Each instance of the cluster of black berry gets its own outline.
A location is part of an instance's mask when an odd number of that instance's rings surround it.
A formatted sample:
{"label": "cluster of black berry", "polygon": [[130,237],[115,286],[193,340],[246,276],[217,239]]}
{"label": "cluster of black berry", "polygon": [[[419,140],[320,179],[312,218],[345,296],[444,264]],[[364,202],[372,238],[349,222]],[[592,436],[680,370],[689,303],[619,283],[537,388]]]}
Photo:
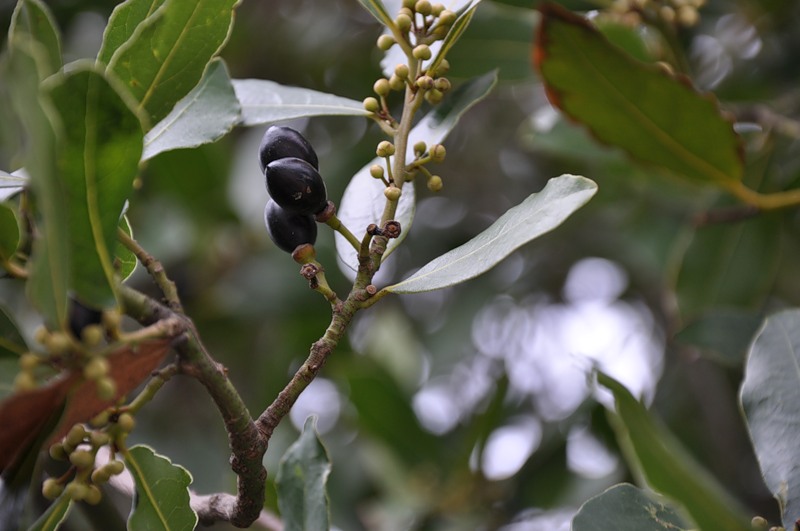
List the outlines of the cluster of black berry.
{"label": "cluster of black berry", "polygon": [[282,126],[272,126],[265,132],[259,150],[260,167],[265,174],[267,189],[271,198],[266,205],[264,214],[266,226],[270,237],[277,247],[291,254],[299,245],[315,243],[317,235],[316,215],[326,209],[328,203],[325,184],[318,171],[318,158],[312,147],[304,137],[294,129]]}

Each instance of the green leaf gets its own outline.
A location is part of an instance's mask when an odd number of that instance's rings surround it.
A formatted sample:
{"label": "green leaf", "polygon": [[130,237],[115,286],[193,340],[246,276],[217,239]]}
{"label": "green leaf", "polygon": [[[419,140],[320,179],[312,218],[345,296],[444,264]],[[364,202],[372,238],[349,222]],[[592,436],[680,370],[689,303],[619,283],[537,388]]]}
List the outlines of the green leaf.
{"label": "green leaf", "polygon": [[126,42],[115,51],[109,62],[109,67],[127,87],[139,103],[138,108],[146,111],[153,123],[157,123],[169,114],[175,104],[190,92],[200,80],[207,64],[224,46],[232,29],[234,9],[239,0],[197,0],[193,2],[177,1],[166,2],[138,25]]}
{"label": "green leaf", "polygon": [[234,79],[232,83],[241,107],[241,123],[246,126],[253,126],[299,118],[326,115],[342,115],[365,116],[369,115],[361,102],[305,88],[284,86],[271,81],[255,79]]}
{"label": "green leaf", "polygon": [[0,307],[0,400],[13,393],[13,382],[16,375],[19,370],[19,356],[28,351],[26,343],[16,323],[9,313],[6,308]]}
{"label": "green leaf", "polygon": [[101,47],[97,59],[105,64],[110,62],[115,51],[130,39],[139,25],[155,13],[165,0],[127,0],[114,8],[105,29]]}
{"label": "green leaf", "polygon": [[537,37],[534,57],[551,103],[577,121],[587,126],[599,141],[619,147],[639,161],[668,169],[691,180],[727,184],[740,181],[743,175],[743,156],[741,142],[731,123],[722,116],[715,99],[709,95],[701,95],[684,79],[677,79],[656,66],[639,62],[609,43],[606,38],[584,19],[554,4],[546,4],[541,8],[542,20]]}
{"label": "green leaf", "polygon": [[43,69],[42,73],[48,75],[56,72],[62,65],[60,37],[54,18],[46,4],[40,0],[21,0],[17,4],[12,16],[11,23],[9,27],[9,35],[11,40],[18,38],[21,34],[25,34],[30,38],[40,44],[43,52],[41,64]]}
{"label": "green leaf", "polygon": [[8,81],[14,109],[22,124],[26,150],[23,157],[23,163],[29,176],[36,207],[35,213],[39,237],[33,240],[31,258],[31,275],[27,284],[29,298],[42,314],[46,323],[56,328],[66,321],[68,279],[67,210],[64,200],[66,196],[64,186],[56,167],[56,144],[59,130],[55,126],[57,113],[48,97],[40,92],[40,81],[46,70],[41,64],[46,64],[46,53],[40,45],[28,37],[18,36],[10,41],[10,52],[5,74]]}
{"label": "green leaf", "polygon": [[60,525],[67,517],[73,505],[72,499],[66,496],[62,495],[53,503],[47,509],[27,531],[54,531],[59,529]]}
{"label": "green leaf", "polygon": [[748,355],[741,392],[741,402],[762,474],[768,487],[778,501],[782,512],[783,525],[788,529],[794,529],[795,522],[800,516],[800,447],[796,444],[800,433],[800,418],[797,414],[796,404],[800,402],[800,310],[795,309],[778,313],[769,317],[756,337]]}
{"label": "green leaf", "polygon": [[631,467],[656,491],[680,503],[687,514],[702,531],[715,531],[721,529],[728,531],[750,531],[749,519],[741,507],[700,464],[696,462],[667,429],[653,418],[642,403],[637,400],[622,384],[602,372],[597,372],[598,383],[611,391],[616,401],[616,414],[610,413],[612,424],[617,434],[617,438]]}
{"label": "green leaf", "polygon": [[780,264],[782,241],[780,236],[781,216],[772,214],[759,216],[742,222],[706,225],[695,229],[688,246],[682,255],[675,288],[680,315],[686,319],[692,319],[707,312],[711,309],[720,307],[746,309],[759,307],[767,297],[773,284]]}
{"label": "green leaf", "polygon": [[393,24],[393,19],[389,14],[381,0],[359,0],[359,3],[382,24],[386,26]]}
{"label": "green leaf", "polygon": [[225,63],[220,59],[215,59],[210,63],[199,84],[186,96],[176,104],[172,111],[145,135],[143,159],[147,160],[160,153],[176,149],[191,148],[214,142],[232,130],[239,120],[240,108],[229,77]]}
{"label": "green leaf", "polygon": [[70,287],[84,304],[101,308],[115,304],[113,255],[119,221],[125,201],[132,190],[142,152],[143,135],[138,117],[95,64],[81,63],[66,73],[48,79],[48,88],[53,101],[59,110],[64,128],[64,140],[59,145],[58,157],[60,178],[67,188],[67,195],[59,200],[67,199],[70,254]]}
{"label": "green leaf", "polygon": [[432,60],[426,67],[430,71],[435,71],[438,66],[451,50],[453,46],[460,38],[466,29],[475,13],[477,5],[481,0],[471,0],[465,4],[456,20],[452,25],[449,30],[436,54]]}
{"label": "green leaf", "polygon": [[706,314],[691,322],[675,336],[675,340],[679,343],[697,348],[706,356],[718,362],[734,367],[741,367],[746,354],[755,334],[763,322],[763,317],[756,313],[742,310],[722,309]]}
{"label": "green leaf", "polygon": [[157,454],[149,447],[138,445],[123,453],[126,465],[134,480],[136,488],[132,510],[128,520],[128,529],[162,530],[167,531],[184,530],[189,531],[193,530],[198,520],[196,513],[190,507],[189,486],[193,479],[185,468],[173,464],[165,457]]}
{"label": "green leaf", "polygon": [[[128,279],[133,273],[138,265],[138,260],[135,254],[118,241],[115,243],[115,267],[122,283]],[[125,232],[128,236],[133,237],[133,231],[127,216],[123,215],[119,221],[119,228]]]}
{"label": "green leaf", "polygon": [[[407,161],[413,157],[413,144],[423,140],[428,146],[443,142],[465,112],[487,95],[495,85],[497,80],[497,72],[491,72],[461,85],[413,128],[409,135]],[[340,202],[338,215],[343,224],[357,235],[364,232],[369,224],[378,223],[381,217],[385,200],[383,183],[370,176],[369,169],[371,165],[384,163],[383,159],[375,158],[355,174],[346,188]],[[410,230],[413,220],[415,205],[413,182],[407,182],[403,186],[395,218],[401,224],[402,230],[400,238],[390,240],[383,258],[388,257],[404,239]],[[358,266],[357,253],[346,239],[337,232],[335,238],[336,249],[344,272],[348,275],[348,268],[354,272]]]}
{"label": "green leaf", "polygon": [[590,499],[582,505],[572,521],[571,531],[590,531],[603,530],[626,531],[674,531],[689,530],[678,513],[668,504],[651,493],[628,484],[619,484]]}
{"label": "green leaf", "polygon": [[279,506],[285,531],[323,530],[330,529],[329,502],[326,490],[326,482],[332,468],[326,450],[316,432],[316,418],[312,416],[306,419],[302,434],[296,442],[289,447],[281,460],[276,478]]}
{"label": "green leaf", "polygon": [[7,204],[0,203],[0,261],[7,261],[15,254],[20,240],[20,230],[15,211]]}
{"label": "green leaf", "polygon": [[592,181],[580,176],[563,175],[550,180],[541,192],[530,195],[525,201],[508,211],[483,232],[468,242],[431,261],[409,278],[384,289],[397,293],[415,293],[440,289],[460,283],[475,277],[489,270],[519,247],[557,227],[594,195],[598,186]]}

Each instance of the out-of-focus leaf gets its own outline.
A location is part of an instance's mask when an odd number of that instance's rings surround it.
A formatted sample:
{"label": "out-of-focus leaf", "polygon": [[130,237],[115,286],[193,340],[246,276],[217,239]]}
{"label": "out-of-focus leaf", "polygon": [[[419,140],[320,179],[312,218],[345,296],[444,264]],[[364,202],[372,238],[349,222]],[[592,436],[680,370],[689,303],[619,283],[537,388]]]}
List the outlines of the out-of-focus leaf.
{"label": "out-of-focus leaf", "polygon": [[721,114],[716,101],[712,96],[698,94],[686,79],[676,79],[656,66],[638,62],[610,43],[584,19],[554,4],[541,6],[542,20],[537,36],[534,57],[551,103],[571,117],[587,126],[599,140],[623,149],[639,161],[663,167],[689,179],[726,185],[740,181],[743,175],[743,155],[740,139],[729,122]]}
{"label": "out-of-focus leaf", "polygon": [[302,433],[298,440],[289,447],[281,460],[276,478],[279,506],[285,531],[298,531],[318,529],[329,529],[329,502],[326,489],[327,479],[330,473],[331,465],[325,448],[320,440],[316,431],[316,419],[312,416],[306,420]]}
{"label": "out-of-focus leaf", "polygon": [[755,334],[763,321],[763,317],[754,312],[722,309],[706,314],[691,322],[674,337],[677,342],[695,347],[712,359],[730,366],[739,367],[742,363]]}
{"label": "out-of-focus leaf", "polygon": [[73,504],[72,499],[67,496],[62,495],[54,502],[50,506],[36,521],[27,531],[54,531],[59,529],[60,525],[68,516]]}
{"label": "out-of-focus leaf", "polygon": [[[407,161],[413,156],[413,145],[417,142],[424,141],[428,146],[443,142],[463,114],[475,104],[486,96],[496,83],[497,79],[496,72],[492,72],[461,85],[433,111],[427,115],[414,127],[409,136]],[[369,170],[371,165],[384,163],[383,159],[375,158],[355,174],[346,188],[340,203],[338,215],[343,224],[360,237],[369,224],[379,222],[383,211],[385,200],[383,183],[371,177]],[[402,230],[400,238],[390,240],[384,258],[388,257],[407,235],[412,225],[415,206],[413,182],[405,182],[394,219],[401,224]],[[346,239],[337,232],[335,238],[336,248],[344,274],[352,275],[358,266],[357,253]]]}
{"label": "out-of-focus leaf", "polygon": [[800,519],[800,448],[796,443],[800,434],[800,422],[796,406],[800,400],[800,310],[788,310],[769,317],[758,334],[749,352],[745,369],[745,375],[741,390],[741,401],[750,434],[765,482],[779,503],[782,513],[783,526],[787,529],[794,529],[796,519]]}
{"label": "out-of-focus leaf", "polygon": [[393,23],[392,18],[381,0],[359,0],[359,3],[382,24],[387,25]]}
{"label": "out-of-focus leaf", "polygon": [[[116,245],[114,264],[118,275],[123,282],[132,275],[138,264],[138,260],[135,254],[118,241]],[[125,232],[128,236],[133,237],[132,228],[127,216],[121,216],[119,224],[119,228]]]}
{"label": "out-of-focus leaf", "polygon": [[200,82],[190,93],[177,103],[171,112],[148,132],[144,140],[143,160],[149,159],[160,153],[176,149],[190,148],[213,142],[230,132],[239,120],[240,108],[229,77],[225,63],[220,59],[215,59],[209,65]]}
{"label": "out-of-focus leaf", "polygon": [[198,519],[196,514],[189,504],[189,487],[193,478],[186,469],[173,463],[165,457],[157,454],[148,446],[138,445],[123,453],[126,465],[134,480],[136,487],[134,502],[128,521],[128,528],[155,531],[176,531],[181,530],[190,531],[194,529]]}
{"label": "out-of-focus leaf", "polygon": [[679,503],[694,523],[703,531],[714,531],[720,529],[739,531],[750,531],[749,519],[738,502],[730,496],[702,466],[696,462],[667,429],[656,421],[642,404],[621,383],[601,372],[597,372],[598,383],[611,391],[616,401],[616,413],[610,415],[619,442],[631,467],[656,491]]}
{"label": "out-of-focus leaf", "polygon": [[241,107],[241,123],[246,126],[252,126],[305,117],[328,115],[344,115],[365,116],[369,114],[364,108],[362,102],[305,88],[285,86],[268,80],[250,79],[233,79],[232,83]]}
{"label": "out-of-focus leaf", "polygon": [[9,314],[2,308],[0,308],[0,399],[4,398],[12,392],[14,378],[19,369],[18,357],[27,351],[27,345],[15,322]]}
{"label": "out-of-focus leaf", "polygon": [[166,2],[138,25],[126,42],[115,51],[109,62],[109,67],[127,87],[138,102],[138,108],[145,110],[151,119],[151,123],[157,123],[167,116],[177,102],[189,93],[200,80],[210,60],[217,55],[227,41],[233,22],[233,12],[239,0],[197,0],[193,2]]}
{"label": "out-of-focus leaf", "polygon": [[687,531],[691,529],[685,524],[680,516],[666,501],[658,500],[655,495],[629,484],[619,484],[590,499],[582,505],[572,521],[571,531],[591,531],[604,530],[625,531]]}
{"label": "out-of-focus leaf", "polygon": [[489,270],[519,247],[557,227],[596,193],[597,185],[592,181],[581,176],[564,175],[550,180],[541,192],[530,195],[525,201],[508,211],[486,230],[465,244],[448,252],[428,263],[406,280],[384,289],[397,293],[415,293],[445,288],[473,278]]}
{"label": "out-of-focus leaf", "polygon": [[115,89],[105,78],[105,74],[93,65],[84,64],[48,80],[48,89],[54,103],[58,108],[64,128],[64,140],[59,144],[58,157],[60,178],[67,188],[67,195],[58,199],[66,203],[68,214],[70,287],[86,304],[100,308],[115,304],[113,255],[120,215],[133,186],[142,152],[143,135],[139,118]]}
{"label": "out-of-focus leaf", "polygon": [[6,64],[5,78],[8,82],[14,110],[22,123],[26,149],[23,160],[36,201],[37,226],[40,236],[32,243],[31,272],[27,287],[30,299],[50,326],[60,327],[66,320],[67,297],[69,276],[68,259],[67,211],[64,199],[66,195],[63,181],[59,177],[56,165],[56,145],[59,132],[51,118],[58,115],[49,97],[40,91],[40,82],[45,71],[46,55],[42,47],[28,37],[18,36],[9,41],[9,59]]}
{"label": "out-of-focus leaf", "polygon": [[62,62],[60,36],[53,16],[46,4],[40,0],[23,0],[18,2],[13,14],[9,30],[10,40],[16,39],[23,33],[36,42],[40,44],[43,52],[41,65],[42,69],[42,74],[47,75],[54,73],[62,66]]}
{"label": "out-of-focus leaf", "polygon": [[0,203],[0,260],[8,261],[13,256],[17,249],[20,239],[20,230],[16,215],[13,209],[7,204]]}
{"label": "out-of-focus leaf", "polygon": [[135,31],[143,21],[155,13],[158,8],[163,4],[165,0],[128,0],[116,6],[112,12],[104,32],[102,45],[97,59],[105,64],[109,63],[115,51],[132,37]]}
{"label": "out-of-focus leaf", "polygon": [[681,314],[686,319],[691,319],[703,314],[713,308],[756,308],[765,299],[773,284],[780,260],[782,241],[780,234],[781,217],[774,215],[761,215],[755,218],[740,222],[708,225],[696,229],[688,246],[683,254],[677,276],[675,289]]}

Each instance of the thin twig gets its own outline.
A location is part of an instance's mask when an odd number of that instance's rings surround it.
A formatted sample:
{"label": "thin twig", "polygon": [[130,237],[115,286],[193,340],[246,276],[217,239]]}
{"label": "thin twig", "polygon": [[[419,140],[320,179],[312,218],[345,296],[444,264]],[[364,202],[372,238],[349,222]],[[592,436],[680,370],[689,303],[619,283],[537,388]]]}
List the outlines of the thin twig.
{"label": "thin twig", "polygon": [[164,296],[170,310],[179,314],[184,314],[175,283],[168,278],[162,264],[139,245],[137,241],[130,237],[121,227],[118,231],[118,239],[125,247],[133,253],[146,269]]}

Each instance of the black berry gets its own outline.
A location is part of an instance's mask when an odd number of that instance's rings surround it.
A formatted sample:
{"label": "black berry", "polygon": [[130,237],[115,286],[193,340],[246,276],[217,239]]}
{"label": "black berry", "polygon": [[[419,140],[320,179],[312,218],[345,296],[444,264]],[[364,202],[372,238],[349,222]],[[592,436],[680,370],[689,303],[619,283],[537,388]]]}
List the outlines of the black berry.
{"label": "black berry", "polygon": [[274,201],[284,209],[295,214],[315,214],[324,209],[327,203],[327,196],[325,184],[319,173],[311,164],[299,158],[289,157],[273,161],[268,164],[265,172],[267,190]]}
{"label": "black berry", "polygon": [[85,306],[80,301],[70,296],[68,310],[69,328],[75,338],[80,339],[83,329],[90,325],[99,324],[102,322],[102,311]]}
{"label": "black berry", "polygon": [[272,162],[283,158],[292,157],[304,160],[316,169],[319,169],[318,158],[314,150],[308,141],[297,131],[288,127],[282,126],[271,126],[265,133],[262,139],[259,151],[260,166],[262,171]]}
{"label": "black berry", "polygon": [[314,244],[317,236],[317,225],[313,217],[309,214],[297,214],[289,212],[277,204],[274,200],[270,199],[266,205],[264,213],[266,227],[270,237],[275,245],[286,252],[291,253],[299,246],[305,244]]}

